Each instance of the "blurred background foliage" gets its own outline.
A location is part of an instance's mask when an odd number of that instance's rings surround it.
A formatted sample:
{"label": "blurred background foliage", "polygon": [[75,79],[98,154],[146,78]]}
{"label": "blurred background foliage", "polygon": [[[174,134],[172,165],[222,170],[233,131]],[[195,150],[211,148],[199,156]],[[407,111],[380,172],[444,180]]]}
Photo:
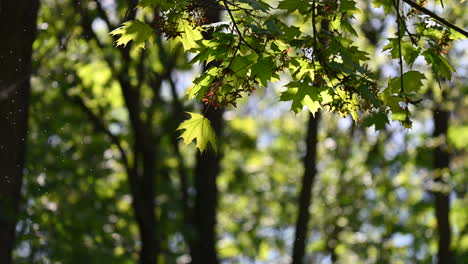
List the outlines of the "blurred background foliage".
{"label": "blurred background foliage", "polygon": [[[158,263],[189,263],[192,226],[187,223],[187,210],[195,205],[196,152],[193,146],[185,146],[176,140],[175,128],[186,117],[183,111],[201,109],[201,105],[181,99],[199,68],[189,64],[190,55],[186,55],[177,41],[156,40],[144,50],[115,48],[110,32],[122,23],[129,9],[127,0],[43,0],[39,14],[37,39],[34,44],[31,109],[27,168],[24,181],[22,214],[19,223],[14,263],[137,263],[142,244],[132,205],[132,192],[119,148],[104,130],[115,136],[126,153],[130,168],[144,158],[134,151],[136,133],[122,85],[128,85],[138,93],[138,118],[151,136],[147,147],[154,150],[154,197],[155,232],[159,242]],[[324,113],[319,123],[316,183],[313,190],[305,263],[433,263],[437,254],[437,229],[432,192],[440,187],[450,197],[451,248],[458,263],[468,263],[468,106],[468,51],[465,39],[450,50],[449,57],[457,71],[452,81],[437,81],[427,73],[429,80],[424,84],[428,95],[414,109],[413,129],[409,130],[394,122],[379,132],[347,119]],[[224,134],[219,139],[222,155],[220,172],[216,179],[218,197],[216,230],[217,252],[221,263],[288,263],[294,236],[298,196],[303,170],[307,114],[290,112],[288,103],[277,102],[282,85],[270,83],[268,89],[260,89],[236,108],[228,107],[223,115]],[[358,3],[362,11],[354,21],[360,37],[358,44],[372,54],[379,55],[371,67],[380,68],[382,83],[397,75],[397,66],[381,51],[395,25],[378,10],[363,1]],[[450,166],[442,172],[449,182],[441,187],[434,182],[433,149],[442,144],[450,157]],[[443,15],[458,25],[467,25],[467,5],[446,0]],[[447,139],[433,136],[433,111],[449,111],[450,118]],[[150,13],[135,14],[150,19]],[[430,1],[434,7],[441,7],[434,1]],[[202,233],[197,239],[204,243]]]}

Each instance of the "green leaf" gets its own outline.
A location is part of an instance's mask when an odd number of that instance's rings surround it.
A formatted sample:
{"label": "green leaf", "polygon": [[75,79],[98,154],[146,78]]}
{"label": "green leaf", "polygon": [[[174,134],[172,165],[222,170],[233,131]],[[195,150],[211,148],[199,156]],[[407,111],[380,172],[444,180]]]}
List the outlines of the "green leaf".
{"label": "green leaf", "polygon": [[376,130],[381,130],[385,128],[386,124],[390,123],[389,122],[387,115],[383,112],[378,112],[369,116],[365,119],[363,124],[367,127],[372,127],[370,126],[374,125]]}
{"label": "green leaf", "polygon": [[375,94],[370,91],[367,85],[362,85],[357,88],[357,89],[359,92],[361,96],[361,97],[365,99],[371,103],[376,107],[380,107],[381,106],[381,102],[378,99]]}
{"label": "green leaf", "polygon": [[270,18],[265,22],[265,26],[266,24],[268,30],[271,35],[280,35],[282,33],[280,28],[279,27],[275,22],[274,20]]}
{"label": "green leaf", "polygon": [[[406,42],[402,41],[401,43],[402,53],[403,58],[408,65],[412,65],[417,58],[420,54],[420,48],[414,47],[412,43],[410,42]],[[384,46],[383,51],[390,50],[391,58],[395,59],[399,58],[400,54],[399,53],[399,49],[398,38],[388,38],[389,42],[388,44]]]}
{"label": "green leaf", "polygon": [[235,56],[231,63],[230,68],[236,76],[241,77],[245,77],[248,71],[250,66],[255,63],[255,62],[258,58],[258,56],[255,52],[251,54],[246,56]]}
{"label": "green leaf", "polygon": [[148,40],[154,36],[154,31],[152,27],[138,20],[133,20],[135,21],[130,21],[126,22],[120,27],[109,33],[113,36],[121,35],[116,41],[118,47],[121,45],[126,46],[132,40],[135,48],[144,48],[146,40]]}
{"label": "green leaf", "polygon": [[416,48],[410,43],[402,43],[403,57],[406,63],[411,66],[413,64],[420,54],[421,51],[420,48]]}
{"label": "green leaf", "polygon": [[[408,94],[413,92],[417,93],[423,85],[422,80],[426,78],[424,74],[420,72],[416,71],[409,71],[403,74],[403,85],[404,85],[403,89],[405,94]],[[400,78],[402,77],[397,77],[390,80],[389,85],[391,87],[391,91],[394,93],[399,93],[401,89],[401,83]]]}
{"label": "green leaf", "polygon": [[193,85],[189,87],[186,91],[186,95],[188,96],[188,99],[191,99],[198,95],[197,99],[201,99],[204,94],[208,89],[211,84],[215,79],[219,73],[220,69],[216,67],[212,67],[206,72],[197,77],[193,82]]}
{"label": "green leaf", "polygon": [[183,138],[185,144],[190,144],[194,140],[196,140],[196,146],[202,153],[206,148],[208,143],[210,143],[214,150],[217,151],[216,139],[216,135],[211,125],[210,121],[202,115],[194,113],[186,112],[192,117],[180,124],[177,130],[185,130],[180,137]]}
{"label": "green leaf", "polygon": [[358,37],[358,35],[357,33],[350,23],[349,23],[347,18],[346,17],[342,17],[341,21],[340,19],[340,24],[342,28],[351,34],[356,37]]}
{"label": "green leaf", "polygon": [[181,36],[178,37],[182,43],[185,50],[188,51],[195,48],[198,48],[199,46],[196,41],[203,39],[203,37],[200,31],[196,29],[194,29],[192,25],[186,20],[182,20],[180,24],[179,23],[179,28],[181,32]]}
{"label": "green leaf", "polygon": [[267,82],[271,79],[273,73],[272,70],[272,62],[270,58],[271,57],[265,57],[260,59],[257,63],[252,66],[252,75],[257,77],[260,81],[263,86],[265,87],[267,86]]}
{"label": "green leaf", "polygon": [[307,6],[307,2],[298,0],[284,0],[280,2],[279,1],[278,9],[283,9],[288,11],[288,13],[291,13],[304,7]]}
{"label": "green leaf", "polygon": [[403,98],[402,97],[398,95],[399,92],[398,88],[397,91],[392,91],[392,86],[389,85],[383,92],[382,91],[381,98],[385,105],[389,107],[391,111],[393,120],[398,120],[402,121],[402,120],[406,119],[406,113],[404,109],[400,106],[400,102],[404,102]]}
{"label": "green leaf", "polygon": [[343,12],[351,13],[351,14],[356,12],[360,10],[356,7],[356,3],[357,4],[355,1],[351,0],[341,0],[340,3],[340,11]]}
{"label": "green leaf", "polygon": [[239,2],[245,3],[249,5],[256,10],[259,10],[265,12],[269,11],[271,8],[272,7],[268,4],[260,0],[240,0]]}
{"label": "green leaf", "polygon": [[393,112],[392,115],[392,120],[397,120],[402,122],[408,119],[408,117],[409,117],[407,112],[405,111],[396,111],[398,112]]}
{"label": "green leaf", "polygon": [[448,62],[444,57],[437,53],[427,50],[422,53],[422,54],[427,62],[432,65],[432,69],[436,74],[449,80],[451,79],[451,75],[455,70]]}
{"label": "green leaf", "polygon": [[307,106],[311,113],[314,114],[320,109],[322,108],[320,103],[322,99],[320,94],[325,88],[310,86],[305,83],[294,81],[285,86],[289,88],[280,95],[280,101],[292,101],[291,109],[296,113],[302,111],[303,107]]}

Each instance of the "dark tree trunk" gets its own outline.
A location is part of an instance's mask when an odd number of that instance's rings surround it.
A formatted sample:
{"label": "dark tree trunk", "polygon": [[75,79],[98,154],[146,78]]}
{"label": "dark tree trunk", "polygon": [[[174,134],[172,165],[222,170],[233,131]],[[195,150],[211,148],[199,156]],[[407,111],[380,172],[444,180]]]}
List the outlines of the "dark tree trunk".
{"label": "dark tree trunk", "polygon": [[[449,192],[441,191],[435,191],[433,194],[435,201],[435,213],[437,222],[438,236],[438,247],[437,264],[451,264],[455,263],[451,249],[451,230],[449,218],[450,207]],[[437,146],[434,150],[433,156],[434,172],[435,173],[434,178],[435,183],[445,185],[449,184],[448,180],[443,175],[445,170],[449,169],[450,158],[446,148],[446,142],[449,118],[450,114],[447,110],[437,109],[433,112],[434,128],[433,137],[443,139],[442,143],[437,145]]]}
{"label": "dark tree trunk", "polygon": [[[194,220],[196,232],[196,238],[194,242],[194,249],[192,253],[192,263],[197,264],[214,264],[218,263],[218,259],[216,249],[216,219],[217,197],[218,192],[216,184],[216,178],[220,171],[220,164],[221,156],[210,149],[197,154],[197,161],[195,173],[195,185],[196,193],[194,211]],[[205,115],[211,122],[214,130],[219,138],[222,133],[223,119],[222,120],[223,111],[210,108]]]}
{"label": "dark tree trunk", "polygon": [[15,228],[18,217],[22,180],[22,174],[25,160],[30,86],[32,46],[36,33],[36,22],[39,3],[37,0],[0,0],[0,34],[2,38],[0,42],[0,263],[5,264],[13,263],[11,259],[15,236]]}
{"label": "dark tree trunk", "polygon": [[[141,118],[140,93],[139,91],[140,87],[133,87],[126,78],[128,76],[119,76],[119,80],[124,98],[125,103],[128,111],[134,139],[134,145],[133,150],[135,157],[133,168],[131,168],[127,171],[133,202],[133,208],[137,222],[141,241],[140,260],[140,264],[156,264],[158,256],[160,252],[160,244],[157,235],[157,219],[155,214],[156,182],[156,162],[158,143],[154,138],[152,127],[147,125]],[[130,57],[128,49],[122,51],[126,67],[126,73],[129,72]]]}
{"label": "dark tree trunk", "polygon": [[314,115],[310,114],[307,131],[306,142],[306,154],[304,160],[304,167],[305,169],[302,182],[299,200],[299,209],[296,223],[294,240],[293,245],[292,264],[299,264],[303,263],[305,252],[305,247],[307,239],[308,225],[310,216],[309,212],[309,208],[311,204],[311,197],[316,175],[316,164],[317,158],[316,158],[318,138],[317,139],[318,131],[318,125],[320,117],[320,112],[318,112]]}

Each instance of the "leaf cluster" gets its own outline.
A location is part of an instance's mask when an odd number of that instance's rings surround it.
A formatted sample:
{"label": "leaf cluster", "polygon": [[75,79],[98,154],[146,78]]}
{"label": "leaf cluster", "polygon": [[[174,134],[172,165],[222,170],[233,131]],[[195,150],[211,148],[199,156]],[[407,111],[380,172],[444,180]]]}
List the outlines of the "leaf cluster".
{"label": "leaf cluster", "polygon": [[[284,79],[290,79],[279,98],[282,101],[291,101],[291,110],[297,113],[306,107],[314,114],[322,108],[343,116],[351,115],[355,121],[365,118],[365,125],[383,129],[388,121],[388,116],[411,128],[409,104],[417,104],[422,96],[424,73],[414,70],[404,71],[403,66],[411,67],[420,56],[426,61],[438,79],[450,79],[454,70],[445,57],[446,49],[452,41],[460,36],[412,7],[407,12],[390,0],[373,0],[374,7],[383,7],[385,14],[396,14],[397,35],[388,39],[388,43],[381,51],[389,51],[391,58],[400,62],[400,77],[390,78],[387,87],[379,86],[377,70],[367,66],[374,58],[357,45],[358,33],[353,27],[353,18],[359,11],[354,0],[333,1],[283,0],[275,7],[261,0],[223,1],[170,1],[146,0],[139,3],[140,8],[150,8],[158,10],[152,27],[156,33],[163,33],[166,37],[179,39],[185,50],[197,54],[191,62],[208,65],[187,90],[188,99],[195,98],[214,108],[237,104],[237,100],[261,87],[267,87],[269,83]],[[139,48],[151,36],[151,26],[132,20],[111,34],[121,36],[116,42],[125,46],[132,39]],[[207,24],[206,13],[207,8],[219,8],[227,11],[228,22]]]}

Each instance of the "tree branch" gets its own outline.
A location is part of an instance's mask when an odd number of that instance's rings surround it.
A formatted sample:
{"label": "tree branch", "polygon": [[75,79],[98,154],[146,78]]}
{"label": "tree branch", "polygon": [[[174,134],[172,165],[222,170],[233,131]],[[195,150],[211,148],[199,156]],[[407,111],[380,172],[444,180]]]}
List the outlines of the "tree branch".
{"label": "tree branch", "polygon": [[62,93],[65,98],[76,105],[81,108],[82,111],[86,114],[93,124],[96,129],[104,133],[118,149],[121,155],[122,162],[123,162],[126,169],[130,171],[130,167],[126,153],[118,137],[111,132],[104,123],[102,119],[101,119],[89,108],[81,97],[77,96],[71,96],[67,94],[64,90]]}
{"label": "tree branch", "polygon": [[115,26],[110,22],[110,20],[106,12],[102,6],[101,2],[98,0],[94,0],[95,4],[96,2],[97,10],[98,12],[101,17],[105,22],[107,25],[109,30],[113,30],[111,29]]}
{"label": "tree branch", "polygon": [[223,0],[223,2],[226,7],[226,11],[227,11],[230,18],[233,24],[233,25],[237,32],[240,40],[248,47],[250,48],[257,53],[259,53],[256,49],[249,44],[244,38],[239,28],[238,27],[237,23],[230,9],[226,0]]}
{"label": "tree branch", "polygon": [[411,0],[404,0],[402,1],[406,3],[417,10],[429,16],[448,27],[462,34],[466,37],[468,37],[468,32],[453,24],[442,18],[433,12],[419,5]]}
{"label": "tree branch", "polygon": [[[171,141],[176,157],[178,161],[178,171],[180,182],[182,207],[184,212],[184,219],[185,223],[188,227],[193,228],[193,214],[192,209],[190,203],[190,198],[188,190],[189,188],[189,177],[187,174],[184,159],[180,151],[179,145],[179,141],[175,132],[170,134]],[[180,102],[175,83],[172,77],[169,77],[168,79],[170,86],[173,99],[173,112],[174,118],[178,124],[183,120],[184,109],[182,103]],[[194,249],[193,240],[193,236],[187,231],[185,234],[187,243],[189,246],[189,248],[192,252]]]}
{"label": "tree branch", "polygon": [[104,46],[99,39],[95,33],[92,28],[92,19],[90,18],[88,13],[83,8],[80,0],[73,0],[73,5],[75,10],[79,13],[81,25],[83,29],[83,35],[85,39],[93,39],[95,40],[98,47],[102,50]]}

